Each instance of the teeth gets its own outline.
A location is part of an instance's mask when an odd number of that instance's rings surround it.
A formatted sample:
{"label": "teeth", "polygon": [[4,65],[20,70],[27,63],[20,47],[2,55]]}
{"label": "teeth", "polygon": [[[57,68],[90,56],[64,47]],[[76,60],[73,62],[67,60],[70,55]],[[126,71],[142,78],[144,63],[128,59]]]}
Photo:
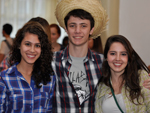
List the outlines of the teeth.
{"label": "teeth", "polygon": [[115,65],[120,66],[122,64],[116,64],[115,62]]}
{"label": "teeth", "polygon": [[33,58],[35,56],[31,55],[26,55],[29,57]]}
{"label": "teeth", "polygon": [[82,38],[80,37],[74,37],[77,38]]}

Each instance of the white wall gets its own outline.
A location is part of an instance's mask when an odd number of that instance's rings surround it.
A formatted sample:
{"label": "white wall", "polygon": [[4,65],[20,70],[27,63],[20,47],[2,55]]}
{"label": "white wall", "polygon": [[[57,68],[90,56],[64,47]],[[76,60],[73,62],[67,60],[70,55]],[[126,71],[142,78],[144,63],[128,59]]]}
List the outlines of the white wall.
{"label": "white wall", "polygon": [[[60,44],[62,44],[63,40],[65,36],[68,36],[66,32],[63,28],[59,26],[61,30],[61,35],[58,39],[57,42]],[[59,24],[58,23],[58,25],[59,25]]]}
{"label": "white wall", "polygon": [[119,20],[119,34],[124,35],[131,43],[136,52],[139,54],[142,59],[146,64],[146,65],[150,65],[150,0],[120,0]]}

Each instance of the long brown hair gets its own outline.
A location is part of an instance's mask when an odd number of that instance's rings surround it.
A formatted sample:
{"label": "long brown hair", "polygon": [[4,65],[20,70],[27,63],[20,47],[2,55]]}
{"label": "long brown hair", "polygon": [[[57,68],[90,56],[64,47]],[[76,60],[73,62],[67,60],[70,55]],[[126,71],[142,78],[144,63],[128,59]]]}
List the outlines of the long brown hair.
{"label": "long brown hair", "polygon": [[[142,60],[133,48],[130,43],[124,36],[120,35],[112,35],[114,36],[110,36],[107,40],[104,51],[104,58],[107,59],[107,54],[109,50],[112,43],[116,42],[120,42],[125,48],[127,52],[128,56],[128,63],[123,74],[122,73],[123,81],[125,81],[125,89],[129,91],[131,101],[135,104],[142,104],[139,101],[139,97],[143,97],[141,93],[140,80],[138,72],[139,69],[143,69],[149,73],[149,70],[145,63]],[[111,74],[109,65],[108,64],[107,60],[104,60],[102,67],[103,75],[102,82],[104,82],[107,86],[111,87],[109,83],[110,78]],[[134,98],[135,100],[136,98],[138,103],[136,103],[134,102]]]}
{"label": "long brown hair", "polygon": [[50,33],[50,29],[49,24],[47,20],[41,17],[33,17],[35,18],[31,18],[28,22],[31,22],[32,21],[40,23],[44,28],[46,33],[47,33],[49,41],[51,40],[51,39],[50,35],[51,37]]}

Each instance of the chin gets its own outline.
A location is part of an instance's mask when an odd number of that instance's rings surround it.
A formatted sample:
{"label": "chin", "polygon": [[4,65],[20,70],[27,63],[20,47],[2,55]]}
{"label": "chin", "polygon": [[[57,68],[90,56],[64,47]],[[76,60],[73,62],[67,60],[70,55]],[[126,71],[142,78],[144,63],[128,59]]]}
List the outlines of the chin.
{"label": "chin", "polygon": [[27,64],[32,65],[34,65],[35,62],[27,62]]}

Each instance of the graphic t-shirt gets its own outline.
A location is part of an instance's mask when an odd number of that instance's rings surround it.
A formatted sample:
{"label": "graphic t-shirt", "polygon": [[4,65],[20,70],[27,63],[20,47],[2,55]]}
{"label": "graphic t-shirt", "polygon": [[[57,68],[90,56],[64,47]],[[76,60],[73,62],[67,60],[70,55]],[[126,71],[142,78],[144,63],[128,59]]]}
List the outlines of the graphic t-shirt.
{"label": "graphic t-shirt", "polygon": [[69,78],[72,83],[77,94],[81,105],[83,101],[88,97],[90,92],[89,89],[89,84],[85,70],[83,61],[85,57],[80,57],[82,58],[70,56],[72,60],[72,65],[69,72]]}

